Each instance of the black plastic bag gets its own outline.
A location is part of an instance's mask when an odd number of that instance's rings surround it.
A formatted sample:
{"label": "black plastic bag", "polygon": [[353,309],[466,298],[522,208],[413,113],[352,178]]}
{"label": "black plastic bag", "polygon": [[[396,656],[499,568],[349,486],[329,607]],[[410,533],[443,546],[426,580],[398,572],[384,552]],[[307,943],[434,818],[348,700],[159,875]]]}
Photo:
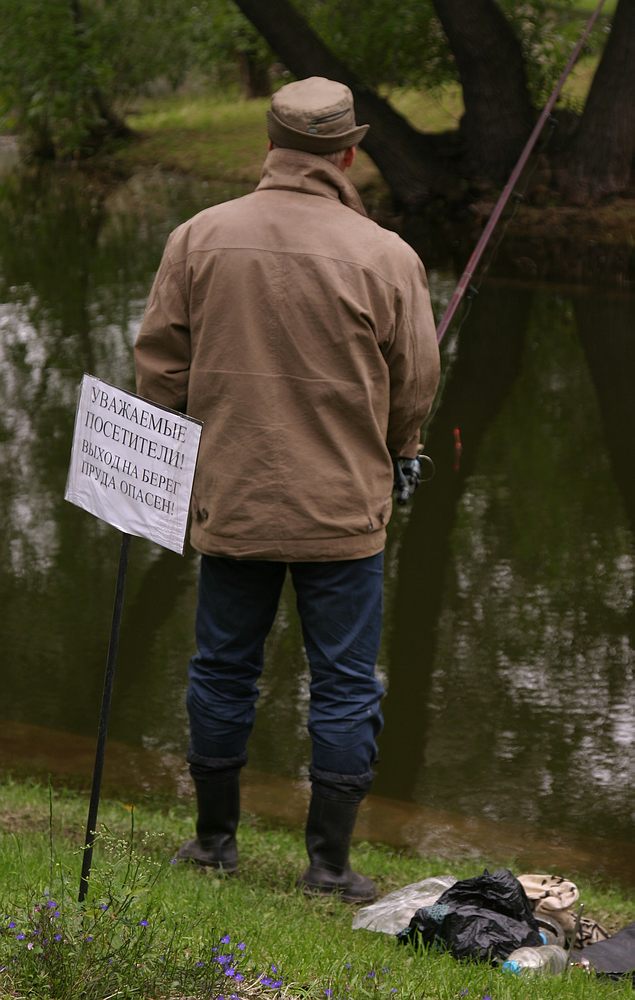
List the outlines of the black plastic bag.
{"label": "black plastic bag", "polygon": [[413,942],[445,948],[457,959],[467,958],[485,961],[504,959],[514,950],[522,946],[540,946],[543,942],[530,903],[521,884],[509,870],[501,869],[491,874],[486,870],[481,876],[459,881],[445,891],[433,905],[416,911],[408,927],[396,936],[401,943]]}

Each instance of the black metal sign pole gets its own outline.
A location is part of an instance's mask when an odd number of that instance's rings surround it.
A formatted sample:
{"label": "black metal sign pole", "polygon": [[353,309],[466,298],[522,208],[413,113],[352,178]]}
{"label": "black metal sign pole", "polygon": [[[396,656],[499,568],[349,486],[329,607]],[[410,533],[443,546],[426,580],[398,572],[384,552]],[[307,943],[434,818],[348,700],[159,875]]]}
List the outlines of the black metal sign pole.
{"label": "black metal sign pole", "polygon": [[101,705],[91,795],[88,815],[78,900],[82,903],[87,894],[89,878],[91,869],[101,785],[105,753],[105,749],[116,663],[117,659],[130,538],[129,534],[123,533],[122,538],[110,637]]}

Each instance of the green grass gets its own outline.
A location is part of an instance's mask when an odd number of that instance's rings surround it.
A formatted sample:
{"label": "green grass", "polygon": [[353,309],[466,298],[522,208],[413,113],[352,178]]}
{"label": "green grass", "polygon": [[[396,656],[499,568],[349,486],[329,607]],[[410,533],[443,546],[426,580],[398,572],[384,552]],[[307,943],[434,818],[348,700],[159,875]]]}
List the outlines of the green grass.
{"label": "green grass", "polygon": [[414,127],[426,132],[440,132],[457,129],[463,112],[463,102],[460,87],[456,84],[448,84],[426,91],[404,90],[394,90],[387,98],[397,111],[409,120]]}
{"label": "green grass", "polygon": [[[125,170],[156,167],[195,176],[220,189],[225,197],[235,196],[253,189],[259,180],[262,164],[267,152],[266,113],[269,103],[268,99],[245,100],[237,96],[223,96],[195,93],[142,101],[127,119],[137,134],[136,140],[121,146],[111,158],[112,162]],[[368,157],[361,152],[351,174],[354,183],[361,188],[369,186],[382,186],[380,175]]]}
{"label": "green grass", "polygon": [[190,172],[209,180],[224,180],[230,177],[235,181],[252,183],[259,176],[261,163],[266,153],[265,111],[269,102],[265,100],[250,101],[205,95],[182,95],[142,103],[130,120],[131,125],[142,135],[138,150],[130,148],[131,153],[150,163],[156,162],[183,172]]}
{"label": "green grass", "polygon": [[[351,929],[351,908],[334,899],[306,899],[294,886],[305,861],[301,834],[262,826],[259,820],[247,818],[240,829],[241,875],[232,879],[169,862],[179,842],[191,835],[193,816],[185,808],[167,809],[113,802],[102,802],[88,905],[80,907],[76,902],[87,800],[81,796],[57,790],[51,799],[51,826],[47,788],[6,782],[0,794],[0,917],[0,998],[34,997],[38,1000],[104,1000],[108,997],[198,998],[271,996],[443,1000],[461,997],[505,1000],[619,998],[633,997],[630,986],[598,981],[575,969],[563,977],[521,981],[485,964],[458,963],[447,955],[420,953],[397,944],[391,936]],[[457,864],[401,855],[387,848],[357,845],[352,860],[357,867],[377,879],[382,892],[449,870],[460,878],[483,871],[474,861]],[[634,905],[615,887],[578,882],[588,913],[616,928],[634,917]],[[218,963],[220,953],[233,955],[230,966]],[[224,975],[232,966],[242,981]],[[131,845],[131,816],[136,827]]]}
{"label": "green grass", "polygon": [[[125,167],[157,167],[192,174],[213,184],[233,185],[236,193],[253,188],[259,179],[262,163],[267,151],[266,116],[269,99],[245,100],[236,95],[190,93],[140,101],[127,120],[139,136],[136,141],[121,147],[115,155],[115,161]],[[449,85],[430,91],[394,91],[389,98],[394,107],[420,129],[435,132],[456,128],[462,113],[462,98],[458,85]],[[358,188],[381,187],[383,183],[375,165],[361,151],[351,173],[351,179]]]}
{"label": "green grass", "polygon": [[[598,5],[598,0],[577,0],[576,7],[579,10],[591,13],[595,10]],[[609,16],[613,14],[616,8],[617,0],[606,0],[606,1],[602,9],[602,16]]]}

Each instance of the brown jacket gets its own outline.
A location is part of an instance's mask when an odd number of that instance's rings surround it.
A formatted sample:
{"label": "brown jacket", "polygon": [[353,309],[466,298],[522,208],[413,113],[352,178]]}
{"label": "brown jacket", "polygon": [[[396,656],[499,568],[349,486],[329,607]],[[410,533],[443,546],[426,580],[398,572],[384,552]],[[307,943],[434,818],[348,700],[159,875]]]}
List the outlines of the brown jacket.
{"label": "brown jacket", "polygon": [[187,412],[205,422],[193,492],[191,543],[200,552],[233,557],[290,561],[316,561],[361,558],[381,551],[391,510],[392,456],[412,457],[416,453],[421,424],[430,406],[438,383],[439,357],[424,269],[412,248],[367,218],[355,189],[336,166],[315,155],[278,148],[268,154],[259,187],[250,195],[205,210],[172,232],[153,286],[135,348],[138,393],[155,402]]}

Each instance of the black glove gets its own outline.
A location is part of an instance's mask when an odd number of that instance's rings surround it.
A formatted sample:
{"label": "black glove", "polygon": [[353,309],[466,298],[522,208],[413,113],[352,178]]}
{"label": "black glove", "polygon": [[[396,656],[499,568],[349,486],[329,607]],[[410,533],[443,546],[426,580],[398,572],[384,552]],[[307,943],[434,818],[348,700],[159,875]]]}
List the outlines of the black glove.
{"label": "black glove", "polygon": [[396,496],[397,503],[403,505],[407,503],[413,495],[420,483],[421,479],[421,466],[419,458],[400,458],[393,460],[394,472],[394,489]]}

